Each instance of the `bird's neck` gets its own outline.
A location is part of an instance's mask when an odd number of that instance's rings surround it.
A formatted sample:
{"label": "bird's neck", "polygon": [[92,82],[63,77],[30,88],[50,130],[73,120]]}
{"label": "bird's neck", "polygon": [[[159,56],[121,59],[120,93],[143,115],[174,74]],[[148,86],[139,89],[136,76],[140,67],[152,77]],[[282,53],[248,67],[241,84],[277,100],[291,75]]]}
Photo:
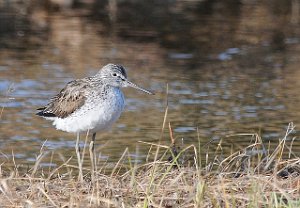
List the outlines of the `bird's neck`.
{"label": "bird's neck", "polygon": [[92,87],[97,87],[101,86],[106,85],[105,81],[99,77],[95,76],[90,76],[92,77],[88,77],[90,83]]}

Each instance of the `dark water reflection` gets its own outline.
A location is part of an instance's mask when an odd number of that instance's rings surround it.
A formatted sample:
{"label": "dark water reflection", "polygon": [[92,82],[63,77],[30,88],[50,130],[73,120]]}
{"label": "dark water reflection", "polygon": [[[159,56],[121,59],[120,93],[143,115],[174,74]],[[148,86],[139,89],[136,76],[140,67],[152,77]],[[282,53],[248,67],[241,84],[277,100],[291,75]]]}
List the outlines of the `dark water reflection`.
{"label": "dark water reflection", "polygon": [[[300,96],[299,45],[299,2],[274,0],[258,2],[232,1],[142,1],[95,1],[95,3],[54,11],[59,7],[53,7],[49,12],[41,6],[15,5],[0,5],[0,70],[1,112],[0,151],[0,159],[10,158],[13,153],[19,162],[33,163],[42,145],[50,152],[43,166],[51,166],[61,159],[52,155],[51,150],[55,150],[55,154],[61,154],[66,158],[74,154],[75,136],[54,130],[50,123],[34,116],[35,109],[43,104],[70,80],[94,74],[100,67],[109,62],[120,63],[127,67],[130,79],[156,92],[156,96],[149,96],[130,89],[124,89],[127,99],[127,109],[111,131],[98,136],[97,146],[103,160],[116,161],[127,146],[137,161],[144,161],[149,146],[136,143],[140,141],[156,142],[160,136],[166,101],[166,88],[167,82],[169,87],[169,109],[168,120],[172,125],[175,137],[185,145],[198,143],[198,134],[201,142],[205,143],[213,139],[217,142],[226,135],[241,133],[260,133],[266,141],[276,142],[284,135],[287,124],[292,121],[296,126],[300,124],[299,102]],[[237,137],[226,140],[224,151],[229,152],[233,146],[237,149],[249,142],[251,137]],[[164,143],[169,144],[168,132],[166,131]],[[296,139],[294,149],[299,150],[299,143]]]}

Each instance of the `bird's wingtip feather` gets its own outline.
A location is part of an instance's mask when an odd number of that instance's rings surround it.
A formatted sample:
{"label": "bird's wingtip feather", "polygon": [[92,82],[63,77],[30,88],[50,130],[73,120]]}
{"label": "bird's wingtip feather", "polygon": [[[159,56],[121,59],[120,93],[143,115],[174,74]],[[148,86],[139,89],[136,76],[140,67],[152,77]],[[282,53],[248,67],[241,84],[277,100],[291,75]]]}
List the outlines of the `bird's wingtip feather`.
{"label": "bird's wingtip feather", "polygon": [[41,111],[36,113],[37,116],[46,117],[56,117],[56,115],[52,113],[48,112]]}

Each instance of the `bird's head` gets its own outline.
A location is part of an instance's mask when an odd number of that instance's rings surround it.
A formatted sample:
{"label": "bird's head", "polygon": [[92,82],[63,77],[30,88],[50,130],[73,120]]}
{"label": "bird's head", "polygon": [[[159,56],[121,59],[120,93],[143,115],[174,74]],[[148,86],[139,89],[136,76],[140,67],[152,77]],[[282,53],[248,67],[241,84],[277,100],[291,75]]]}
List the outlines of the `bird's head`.
{"label": "bird's head", "polygon": [[107,64],[100,70],[96,76],[99,76],[101,80],[102,80],[108,85],[115,87],[131,87],[142,91],[149,94],[154,94],[154,93],[139,86],[131,82],[127,79],[127,74],[125,69],[123,66],[115,64]]}

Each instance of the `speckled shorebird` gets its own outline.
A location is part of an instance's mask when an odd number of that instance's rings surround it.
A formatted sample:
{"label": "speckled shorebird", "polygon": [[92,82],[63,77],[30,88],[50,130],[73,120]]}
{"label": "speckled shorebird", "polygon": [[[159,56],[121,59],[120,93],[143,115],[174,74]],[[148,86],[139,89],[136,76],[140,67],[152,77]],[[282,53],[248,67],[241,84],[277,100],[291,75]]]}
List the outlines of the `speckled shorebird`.
{"label": "speckled shorebird", "polygon": [[36,110],[40,110],[37,115],[53,121],[53,125],[58,129],[63,131],[77,134],[76,152],[80,150],[78,145],[80,133],[88,131],[93,134],[91,143],[93,146],[97,132],[107,130],[112,126],[120,116],[124,108],[124,96],[120,88],[125,87],[131,87],[142,91],[149,94],[155,94],[136,85],[128,80],[125,68],[123,66],[115,64],[107,64],[95,75],[81,79],[77,79],[70,82],[55,96],[50,101],[47,105]]}

